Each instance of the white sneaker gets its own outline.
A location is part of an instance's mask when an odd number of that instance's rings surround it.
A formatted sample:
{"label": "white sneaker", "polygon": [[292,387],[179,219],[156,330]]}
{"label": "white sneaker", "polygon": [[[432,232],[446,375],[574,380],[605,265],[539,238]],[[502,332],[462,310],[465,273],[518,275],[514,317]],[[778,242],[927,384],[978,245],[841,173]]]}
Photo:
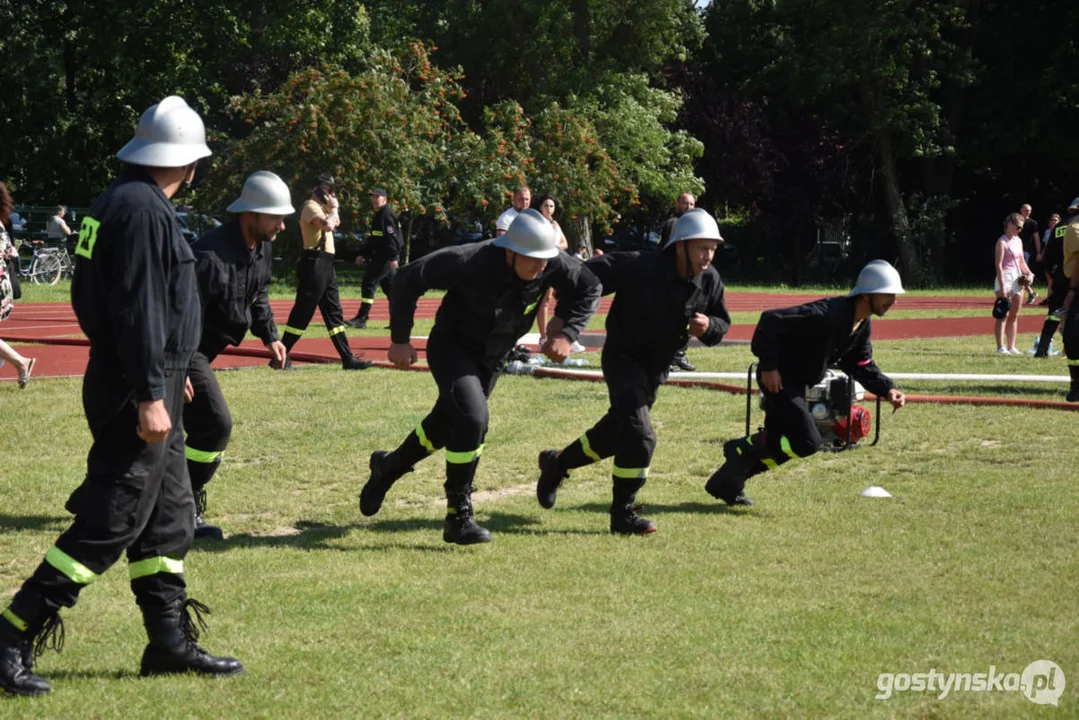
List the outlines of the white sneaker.
{"label": "white sneaker", "polygon": [[571,346],[571,352],[578,353],[584,352],[588,349],[575,340]]}
{"label": "white sneaker", "polygon": [[1016,348],[1009,348],[1008,350],[1009,354],[1014,355],[1022,355],[1023,353]]}
{"label": "white sneaker", "polygon": [[996,351],[996,354],[1001,355],[1009,355],[1011,354],[1007,348],[1002,347],[998,347]]}

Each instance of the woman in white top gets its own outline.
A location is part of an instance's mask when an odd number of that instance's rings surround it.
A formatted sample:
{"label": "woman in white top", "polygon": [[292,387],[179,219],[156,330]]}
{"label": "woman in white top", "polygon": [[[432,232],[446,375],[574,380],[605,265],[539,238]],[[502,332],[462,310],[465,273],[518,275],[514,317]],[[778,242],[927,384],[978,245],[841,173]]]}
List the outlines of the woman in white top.
{"label": "woman in white top", "polygon": [[[558,247],[563,251],[568,251],[568,242],[558,223],[554,218],[557,208],[557,202],[553,196],[546,194],[536,199],[535,206],[542,216],[551,221],[558,234]],[[546,293],[542,299],[537,314],[537,328],[540,335],[540,345],[544,343],[547,333],[548,317],[554,306],[554,292],[552,287]],[[581,352],[577,348],[574,352]]]}
{"label": "woman in white top", "polygon": [[998,354],[1023,354],[1016,347],[1016,340],[1019,310],[1022,304],[1023,288],[1033,282],[1033,276],[1023,256],[1023,247],[1019,233],[1024,223],[1024,218],[1018,213],[1012,213],[1005,218],[1004,233],[995,244],[995,259],[996,277],[994,289],[997,298],[1007,298],[1011,305],[1005,318],[996,320],[994,331]]}

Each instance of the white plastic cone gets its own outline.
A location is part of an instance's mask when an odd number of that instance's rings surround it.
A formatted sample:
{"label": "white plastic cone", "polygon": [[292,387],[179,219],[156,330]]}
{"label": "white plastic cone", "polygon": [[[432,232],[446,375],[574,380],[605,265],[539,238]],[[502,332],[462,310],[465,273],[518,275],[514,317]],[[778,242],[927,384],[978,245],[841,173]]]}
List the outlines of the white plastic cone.
{"label": "white plastic cone", "polygon": [[881,487],[877,486],[871,486],[862,491],[861,495],[864,497],[887,498],[893,497],[890,493]]}

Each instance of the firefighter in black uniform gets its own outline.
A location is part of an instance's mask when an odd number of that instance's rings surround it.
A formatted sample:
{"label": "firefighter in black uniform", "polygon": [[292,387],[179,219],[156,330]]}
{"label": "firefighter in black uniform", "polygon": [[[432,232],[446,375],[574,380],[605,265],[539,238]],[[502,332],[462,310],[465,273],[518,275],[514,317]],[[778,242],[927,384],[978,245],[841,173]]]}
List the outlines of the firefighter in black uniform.
{"label": "firefighter in black uniform", "polygon": [[1079,215],[1079,198],[1075,198],[1068,209],[1069,217],[1063,222],[1057,224],[1043,249],[1043,267],[1052,280],[1047,301],[1047,315],[1038,342],[1034,357],[1039,358],[1048,358],[1053,336],[1067,313],[1067,309],[1063,307],[1069,288],[1064,265],[1064,238],[1068,227]]}
{"label": "firefighter in black uniform", "polygon": [[[679,195],[676,201],[674,213],[665,222],[661,229],[660,248],[665,248],[670,243],[677,220],[687,211],[695,208],[695,197],[687,192]],[[688,346],[688,342],[676,352],[672,360],[671,367],[672,372],[681,370],[689,372],[695,371],[696,367],[688,360],[686,353]]]}
{"label": "firefighter in black uniform", "polygon": [[556,362],[563,361],[598,305],[601,290],[597,279],[580,262],[559,251],[554,225],[532,209],[521,211],[506,233],[491,241],[440,249],[398,270],[393,289],[389,360],[399,367],[409,367],[418,357],[409,340],[417,301],[429,288],[446,289],[427,346],[427,360],[440,392],[434,408],[394,452],[376,451],[370,458],[371,476],[360,494],[360,511],[368,517],[377,513],[390,486],[414,464],[445,446],[447,507],[443,540],[463,545],[490,541],[490,533],[474,521],[471,500],[472,484],[488,427],[488,401],[509,352],[534,321],[539,302],[548,288],[554,287],[559,301],[543,353]]}
{"label": "firefighter in black uniform", "polygon": [[638,491],[645,484],[657,439],[649,415],[660,385],[666,381],[673,356],[693,335],[709,346],[717,345],[730,327],[730,318],[724,303],[724,286],[711,262],[722,239],[715,221],[705,210],[691,209],[681,215],[664,250],[660,254],[610,253],[589,260],[584,264],[601,280],[604,294],[616,293],[606,323],[607,335],[602,354],[602,367],[611,407],[600,421],[562,451],[544,450],[539,455],[540,478],[537,484],[537,497],[542,508],[553,508],[558,488],[570,470],[613,456],[613,502],[610,509],[611,533],[646,535],[656,531],[655,523],[636,514],[634,503]]}
{"label": "firefighter in black uniform", "polygon": [[239,346],[250,328],[271,352],[278,367],[283,366],[286,356],[285,346],[279,341],[267,289],[272,277],[272,253],[270,244],[284,227],[284,217],[293,213],[288,186],[273,172],[259,171],[251,175],[244,184],[240,197],[226,209],[236,215],[228,222],[206,233],[193,244],[202,310],[202,337],[188,372],[194,394],[184,408],[184,425],[187,435],[185,450],[196,505],[195,538],[223,539],[221,528],[205,523],[206,485],[216,472],[229,441],[232,427],[231,414],[211,366],[215,357],[229,345]]}
{"label": "firefighter in black uniform", "polygon": [[[289,352],[306,330],[317,307],[320,311],[332,342],[342,360],[342,367],[347,370],[369,368],[373,363],[356,357],[350,347],[338,293],[336,275],[333,265],[335,253],[333,230],[339,225],[337,185],[331,176],[323,174],[318,176],[311,198],[305,202],[301,210],[300,225],[303,243],[303,251],[297,270],[297,292],[295,301],[282,336],[282,342]],[[276,360],[271,362],[272,368],[277,366]],[[285,367],[291,367],[287,359]]]}
{"label": "firefighter in black uniform", "polygon": [[808,387],[819,383],[829,368],[835,365],[876,395],[888,400],[896,411],[905,405],[905,397],[872,361],[871,316],[883,316],[895,302],[895,296],[904,292],[898,272],[884,260],[873,260],[861,270],[855,288],[845,297],[828,298],[794,307],[776,309],[763,312],[754,334],[751,349],[759,359],[757,375],[764,397],[765,421],[763,430],[748,437],[730,440],[724,444],[725,462],[706,483],[706,492],[730,505],[753,505],[743,492],[745,480],[759,473],[773,469],[792,459],[809,457],[820,450],[822,439],[805,401]]}
{"label": "firefighter in black uniform", "polygon": [[90,354],[83,385],[83,405],[93,439],[85,479],[66,504],[76,517],[0,616],[0,687],[13,694],[34,695],[50,692],[50,683],[32,672],[32,643],[40,652],[49,641],[59,650],[64,637],[58,609],[75,605],[80,591],[111,567],[126,550],[131,583],[150,641],[140,661],[142,676],[190,671],[211,675],[232,675],[244,669],[236,659],[209,656],[197,643],[198,632],[188,614],[193,608],[199,621],[205,606],[185,597],[184,558],[192,541],[194,505],[183,457],[182,410],[188,364],[198,345],[200,325],[194,259],[169,200],[182,185],[192,181],[198,160],[209,155],[201,118],[180,98],[172,95],[145,111],[135,137],[117,155],[127,165],[81,221],[71,302],[83,331],[90,340]]}
{"label": "firefighter in black uniform", "polygon": [[[1063,247],[1062,271],[1064,283],[1060,286],[1067,289],[1061,307],[1064,318],[1062,331],[1065,352],[1070,372],[1070,388],[1065,400],[1069,402],[1079,402],[1079,298],[1075,297],[1079,294],[1079,198],[1075,198],[1069,208],[1069,212],[1077,213],[1068,217],[1062,243]],[[1058,285],[1054,282],[1054,291]]]}
{"label": "firefighter in black uniform", "polygon": [[361,306],[356,316],[349,323],[352,328],[365,328],[375,297],[376,288],[381,287],[388,299],[391,295],[393,278],[398,265],[403,243],[397,219],[388,204],[386,191],[380,187],[370,191],[373,214],[369,238],[356,259],[356,264],[367,264],[361,287]]}

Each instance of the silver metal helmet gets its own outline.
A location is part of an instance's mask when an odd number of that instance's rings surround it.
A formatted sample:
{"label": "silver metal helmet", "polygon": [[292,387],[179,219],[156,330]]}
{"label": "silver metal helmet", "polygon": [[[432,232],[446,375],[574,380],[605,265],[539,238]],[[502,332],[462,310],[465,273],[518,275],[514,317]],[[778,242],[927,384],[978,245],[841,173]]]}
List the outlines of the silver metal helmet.
{"label": "silver metal helmet", "polygon": [[495,239],[493,245],[505,248],[526,257],[548,259],[556,256],[559,252],[557,232],[553,224],[534,209],[525,209],[519,213],[505,233]]}
{"label": "silver metal helmet", "polygon": [[678,218],[673,229],[669,243],[666,247],[671,247],[676,243],[693,239],[701,239],[712,240],[722,243],[724,240],[721,235],[716,221],[706,210],[695,208],[686,211]]}
{"label": "silver metal helmet", "polygon": [[872,260],[860,272],[855,286],[847,296],[852,297],[857,295],[878,293],[889,294],[905,294],[899,273],[891,264],[883,260]]}
{"label": "silver metal helmet", "polygon": [[247,212],[255,212],[280,216],[289,215],[295,212],[292,206],[289,188],[280,177],[270,171],[257,171],[248,177],[242,189],[240,197],[228,206],[227,210],[234,213]]}
{"label": "silver metal helmet", "polygon": [[205,142],[205,125],[199,115],[179,96],[169,96],[145,111],[140,119],[134,138],[117,153],[117,157],[124,162],[150,167],[173,168],[183,167],[212,154]]}
{"label": "silver metal helmet", "polygon": [[1072,200],[1067,209],[1070,212],[1075,211],[1079,211],[1079,197],[1077,197]]}

